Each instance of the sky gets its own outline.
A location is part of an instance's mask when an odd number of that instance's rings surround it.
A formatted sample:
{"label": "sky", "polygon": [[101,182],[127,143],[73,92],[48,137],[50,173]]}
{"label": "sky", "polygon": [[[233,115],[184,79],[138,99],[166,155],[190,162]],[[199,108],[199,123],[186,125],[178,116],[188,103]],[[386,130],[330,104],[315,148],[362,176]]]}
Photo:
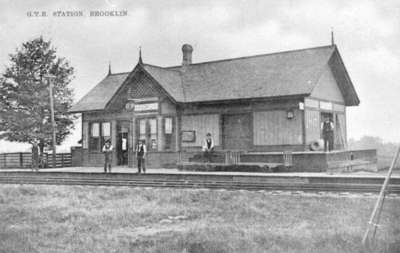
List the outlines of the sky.
{"label": "sky", "polygon": [[[386,141],[400,142],[400,36],[400,1],[350,0],[321,1],[317,0],[282,0],[278,1],[266,0],[252,0],[248,1],[232,0],[206,0],[202,1],[180,0],[157,1],[115,0],[82,1],[74,0],[55,0],[51,1],[39,0],[24,1],[20,0],[0,0],[0,73],[4,70],[9,63],[9,54],[14,52],[24,42],[43,35],[45,39],[50,39],[57,50],[58,55],[66,58],[75,69],[75,78],[71,84],[75,92],[75,101],[77,101],[106,76],[110,61],[113,73],[131,71],[138,61],[138,49],[142,46],[143,62],[162,66],[179,65],[182,59],[181,46],[186,42],[194,47],[193,62],[207,61],[328,45],[332,27],[337,46],[361,101],[360,106],[348,108],[348,137],[357,139],[365,135],[378,136]],[[127,11],[127,16],[113,17],[89,17],[89,11]],[[52,17],[53,11],[83,11],[84,17]],[[64,148],[75,145],[80,138],[80,129],[78,121],[76,129],[64,144]],[[0,141],[0,151],[16,151],[27,146],[4,143]],[[26,14],[33,11],[46,11],[47,17],[30,17]]]}

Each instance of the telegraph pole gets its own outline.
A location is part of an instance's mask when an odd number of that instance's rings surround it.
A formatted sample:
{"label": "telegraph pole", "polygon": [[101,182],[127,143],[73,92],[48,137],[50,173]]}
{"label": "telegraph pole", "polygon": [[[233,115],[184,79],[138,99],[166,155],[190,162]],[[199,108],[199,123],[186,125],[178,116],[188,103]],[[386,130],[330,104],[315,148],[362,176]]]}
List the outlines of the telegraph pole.
{"label": "telegraph pole", "polygon": [[[398,147],[397,151],[393,159],[387,175],[382,186],[379,196],[372,213],[370,219],[368,223],[367,229],[363,237],[362,242],[363,245],[365,249],[369,249],[368,248],[375,238],[377,228],[379,224],[381,212],[383,208],[383,204],[385,199],[385,197],[389,183],[393,170],[397,163],[399,159],[400,155],[400,147]],[[372,235],[370,237],[370,235],[371,230],[372,231]]]}
{"label": "telegraph pole", "polygon": [[53,87],[53,81],[55,78],[55,76],[53,75],[46,75],[45,78],[47,78],[48,83],[49,87],[50,105],[51,118],[52,132],[52,167],[55,168],[56,168],[56,125],[54,115]]}

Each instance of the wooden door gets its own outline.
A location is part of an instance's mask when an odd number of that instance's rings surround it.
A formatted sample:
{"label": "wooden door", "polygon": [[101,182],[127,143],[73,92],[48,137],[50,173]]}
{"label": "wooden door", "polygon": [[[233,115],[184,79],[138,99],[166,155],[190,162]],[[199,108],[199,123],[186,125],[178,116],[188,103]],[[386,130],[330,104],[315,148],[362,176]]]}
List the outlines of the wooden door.
{"label": "wooden door", "polygon": [[223,115],[223,145],[224,149],[235,150],[248,150],[251,144],[251,119],[250,114],[236,114],[232,115]]}
{"label": "wooden door", "polygon": [[118,161],[117,165],[127,165],[128,163],[128,148],[129,146],[128,141],[130,122],[124,121],[122,122],[118,122],[117,129],[117,145],[116,149]]}

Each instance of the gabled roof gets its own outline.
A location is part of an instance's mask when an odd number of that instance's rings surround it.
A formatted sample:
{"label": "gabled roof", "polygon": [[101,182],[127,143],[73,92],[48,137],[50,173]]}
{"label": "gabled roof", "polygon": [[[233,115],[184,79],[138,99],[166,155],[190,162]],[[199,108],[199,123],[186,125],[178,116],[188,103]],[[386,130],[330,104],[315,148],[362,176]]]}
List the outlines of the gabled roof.
{"label": "gabled roof", "polygon": [[74,105],[72,107],[69,111],[72,112],[93,111],[98,110],[104,110],[107,104],[118,90],[129,74],[129,72],[125,73],[113,74],[107,76]]}
{"label": "gabled roof", "polygon": [[143,67],[147,72],[149,74],[165,89],[165,91],[169,93],[171,97],[173,97],[175,101],[179,101],[180,102],[185,100],[184,95],[181,78],[181,74],[180,71],[176,70],[171,70],[167,69],[157,66],[147,64],[143,64]]}
{"label": "gabled roof", "polygon": [[310,94],[315,86],[322,69],[327,63],[334,49],[330,46],[293,51],[262,55],[225,60],[188,65],[182,73],[182,82],[184,86],[185,94],[185,102],[195,102],[238,99],[288,96]]}
{"label": "gabled roof", "polygon": [[[138,63],[176,102],[182,103],[222,101],[228,100],[258,98],[269,98],[291,96],[307,96],[312,93],[324,68],[328,66],[332,68],[345,99],[346,105],[358,105],[359,100],[335,45],[268,54],[215,61],[166,68],[147,64]],[[76,112],[105,109],[108,102],[125,81],[129,73],[109,75],[76,104],[70,111]]]}

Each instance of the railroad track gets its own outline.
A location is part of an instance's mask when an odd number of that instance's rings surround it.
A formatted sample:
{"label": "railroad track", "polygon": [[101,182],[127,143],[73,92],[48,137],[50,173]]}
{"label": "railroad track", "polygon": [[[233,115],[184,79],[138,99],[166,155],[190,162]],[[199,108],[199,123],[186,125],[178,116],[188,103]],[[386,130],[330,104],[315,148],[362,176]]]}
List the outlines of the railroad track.
{"label": "railroad track", "polygon": [[[183,188],[198,188],[257,191],[261,190],[270,191],[289,191],[318,192],[342,192],[365,193],[379,193],[384,179],[381,177],[338,177],[298,176],[281,176],[277,175],[269,176],[228,175],[196,174],[137,174],[115,173],[108,174],[96,173],[79,173],[57,172],[0,172],[0,184],[34,184],[57,185],[77,185],[102,186],[154,187]],[[396,194],[400,194],[400,178],[398,177],[391,180],[387,193]]]}

